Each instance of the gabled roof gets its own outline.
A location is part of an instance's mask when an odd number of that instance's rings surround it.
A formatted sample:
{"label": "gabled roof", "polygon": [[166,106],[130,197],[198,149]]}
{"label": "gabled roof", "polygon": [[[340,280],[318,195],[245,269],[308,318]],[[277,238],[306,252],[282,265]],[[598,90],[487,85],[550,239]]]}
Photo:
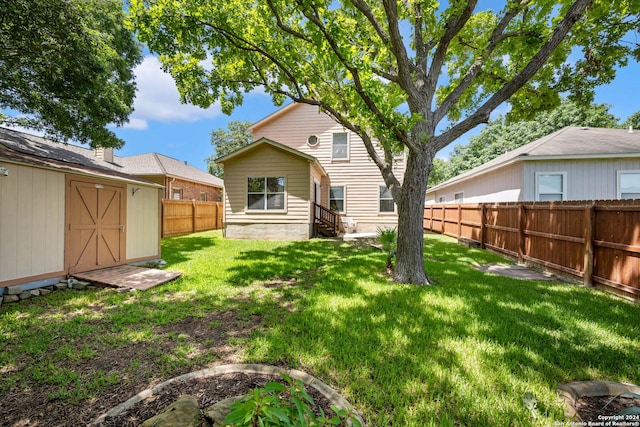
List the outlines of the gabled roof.
{"label": "gabled roof", "polygon": [[116,156],[115,161],[119,164],[129,173],[142,176],[161,175],[166,175],[183,178],[222,188],[224,183],[221,179],[199,169],[189,165],[185,162],[157,153],[153,152],[138,155],[123,157]]}
{"label": "gabled roof", "polygon": [[616,158],[629,157],[640,157],[640,132],[630,132],[624,129],[590,128],[569,126],[541,138],[502,155],[484,164],[428,189],[428,193],[453,183],[465,180],[471,177],[486,173],[501,167],[520,161]]}
{"label": "gabled roof", "polygon": [[16,164],[33,165],[47,169],[66,171],[91,176],[95,176],[108,179],[112,179],[161,188],[158,184],[151,183],[141,178],[123,172],[114,165],[96,158],[89,158],[83,155],[81,150],[92,151],[69,144],[57,143],[43,138],[4,128],[0,128],[0,160]]}
{"label": "gabled roof", "polygon": [[216,163],[223,164],[228,161],[242,155],[254,150],[263,145],[267,145],[304,159],[310,163],[314,164],[321,170],[323,174],[327,175],[326,171],[315,157],[267,138],[264,137],[226,155],[220,157],[215,160]]}
{"label": "gabled roof", "polygon": [[286,114],[290,111],[303,105],[302,103],[297,103],[293,102],[277,110],[271,114],[267,116],[252,124],[248,129],[250,133],[253,133],[256,129],[273,121]]}

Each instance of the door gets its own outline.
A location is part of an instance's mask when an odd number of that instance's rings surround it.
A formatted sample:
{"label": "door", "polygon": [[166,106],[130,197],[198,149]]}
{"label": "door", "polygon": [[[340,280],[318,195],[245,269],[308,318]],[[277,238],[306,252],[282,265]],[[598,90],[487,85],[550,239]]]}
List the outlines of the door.
{"label": "door", "polygon": [[70,273],[94,270],[121,264],[125,258],[125,209],[124,202],[125,187],[110,183],[69,180],[67,200],[67,217],[66,264]]}

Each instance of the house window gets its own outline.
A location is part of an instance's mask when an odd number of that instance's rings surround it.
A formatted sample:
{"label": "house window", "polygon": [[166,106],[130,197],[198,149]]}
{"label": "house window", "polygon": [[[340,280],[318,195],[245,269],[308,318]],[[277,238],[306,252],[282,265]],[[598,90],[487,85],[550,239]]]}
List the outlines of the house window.
{"label": "house window", "polygon": [[618,199],[640,199],[640,171],[618,171]]}
{"label": "house window", "polygon": [[454,199],[456,203],[463,203],[464,199],[464,194],[463,192],[459,192],[454,194]]}
{"label": "house window", "polygon": [[174,200],[182,200],[182,189],[179,189],[173,188],[171,198]]}
{"label": "house window", "polygon": [[335,159],[348,159],[349,150],[348,143],[348,135],[345,131],[345,133],[333,133],[332,158]]}
{"label": "house window", "polygon": [[247,206],[248,210],[285,210],[285,177],[249,177],[247,189]]}
{"label": "house window", "polygon": [[379,186],[379,213],[393,213],[395,210],[395,206],[393,198],[390,190],[385,186]]}
{"label": "house window", "polygon": [[329,192],[329,206],[331,210],[342,213],[345,212],[345,186],[331,186]]}
{"label": "house window", "polygon": [[207,193],[205,192],[200,192],[199,196],[199,200],[202,201],[207,201]]}
{"label": "house window", "polygon": [[548,173],[536,173],[536,201],[561,201],[566,199],[565,195],[566,191],[566,173],[562,172],[552,172]]}
{"label": "house window", "polygon": [[446,201],[446,196],[439,196],[438,201],[438,203],[445,203]]}

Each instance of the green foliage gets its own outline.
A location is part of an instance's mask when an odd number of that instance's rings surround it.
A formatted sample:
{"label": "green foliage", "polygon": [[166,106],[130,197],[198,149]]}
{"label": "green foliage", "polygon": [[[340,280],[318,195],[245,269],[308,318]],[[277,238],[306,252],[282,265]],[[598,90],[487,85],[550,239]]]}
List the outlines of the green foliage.
{"label": "green foliage", "polygon": [[377,237],[382,247],[383,251],[387,254],[386,263],[386,267],[389,271],[393,269],[393,258],[395,257],[397,249],[397,243],[398,235],[396,227],[390,228],[383,228],[377,227]]}
{"label": "green foliage", "polygon": [[624,124],[624,127],[627,128],[630,126],[634,129],[636,130],[640,129],[640,111],[637,111],[631,115],[627,118]]}
{"label": "green foliage", "polygon": [[501,116],[489,122],[478,135],[471,137],[468,145],[456,145],[453,150],[448,161],[442,160],[434,165],[435,174],[430,177],[429,186],[436,185],[483,164],[501,155],[567,126],[578,126],[612,128],[618,127],[618,119],[609,112],[610,106],[605,104],[585,105],[580,105],[565,98],[558,107],[550,111],[545,111],[538,114],[530,121],[512,121],[509,116]]}
{"label": "green foliage", "polygon": [[88,2],[83,0],[19,0],[0,2],[0,108],[14,110],[20,116],[10,116],[8,112],[0,114],[0,123],[7,125],[19,125],[45,131],[49,137],[65,140],[72,139],[95,146],[121,146],[122,142],[106,126],[110,124],[123,125],[131,112],[135,91],[133,67],[141,61],[140,49],[131,32],[124,24],[125,16],[122,0],[101,0]]}
{"label": "green foliage", "polygon": [[280,427],[297,427],[348,426],[361,427],[360,423],[356,417],[350,416],[346,410],[330,406],[337,416],[329,417],[320,409],[320,414],[316,415],[313,411],[314,401],[304,388],[304,384],[299,380],[292,380],[288,375],[282,374],[283,379],[287,382],[288,386],[278,382],[269,382],[262,388],[256,388],[251,391],[241,400],[231,405],[231,411],[222,423],[226,425],[240,427],[267,426]]}
{"label": "green foliage", "polygon": [[220,178],[224,178],[224,171],[222,167],[215,163],[216,158],[226,155],[243,147],[251,143],[254,139],[248,129],[251,124],[249,121],[230,121],[226,129],[220,128],[211,132],[211,142],[214,151],[212,155],[207,158],[209,174],[210,173]]}

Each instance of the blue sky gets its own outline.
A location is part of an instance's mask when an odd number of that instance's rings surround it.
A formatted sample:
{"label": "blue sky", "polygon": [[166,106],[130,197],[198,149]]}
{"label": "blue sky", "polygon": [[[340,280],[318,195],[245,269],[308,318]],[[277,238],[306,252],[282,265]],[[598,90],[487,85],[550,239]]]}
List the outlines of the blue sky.
{"label": "blue sky", "polygon": [[[180,104],[178,93],[172,78],[161,70],[159,61],[154,56],[147,56],[136,69],[138,90],[135,102],[135,112],[131,115],[129,124],[124,127],[114,129],[117,135],[125,141],[125,146],[117,151],[118,155],[127,156],[154,151],[184,161],[203,170],[207,169],[206,158],[212,155],[213,148],[210,143],[210,134],[213,129],[225,128],[229,120],[246,120],[254,122],[276,111],[278,107],[274,106],[269,96],[258,91],[247,95],[242,106],[235,109],[230,116],[223,114],[217,105],[205,110],[198,107]],[[640,64],[633,62],[618,72],[616,79],[611,84],[597,88],[595,102],[610,104],[612,114],[623,120],[640,109]],[[479,132],[481,128],[476,128],[440,152],[438,157],[446,157],[455,144],[468,142],[470,136]]]}

